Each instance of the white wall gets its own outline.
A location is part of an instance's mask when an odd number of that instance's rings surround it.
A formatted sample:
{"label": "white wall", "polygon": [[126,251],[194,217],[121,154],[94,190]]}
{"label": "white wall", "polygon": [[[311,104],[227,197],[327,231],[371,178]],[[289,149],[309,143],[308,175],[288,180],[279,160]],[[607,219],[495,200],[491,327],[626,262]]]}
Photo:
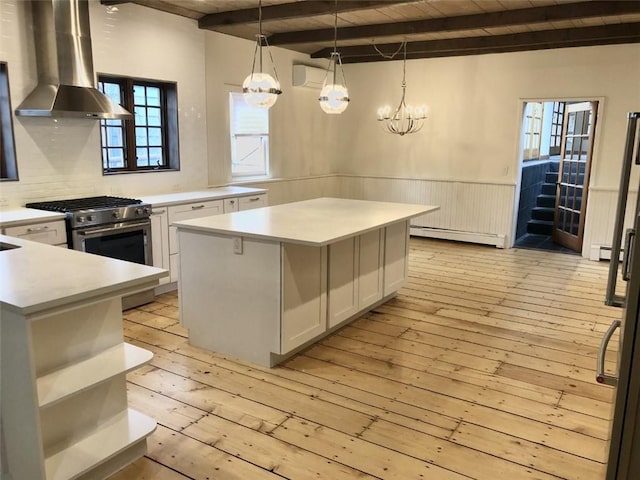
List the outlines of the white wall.
{"label": "white wall", "polygon": [[[118,5],[118,12],[110,13],[96,0],[91,0],[90,7],[94,68],[96,72],[127,75],[178,82],[181,171],[171,172],[102,176],[98,121],[74,119],[50,119],[14,117],[19,182],[3,182],[0,186],[0,206],[19,206],[30,201],[102,194],[137,196],[178,190],[201,189],[207,186],[207,152],[206,137],[204,33],[198,29],[195,21],[132,4]],[[22,0],[0,0],[0,60],[8,62],[12,107],[16,108],[35,85],[37,76],[29,4]]]}

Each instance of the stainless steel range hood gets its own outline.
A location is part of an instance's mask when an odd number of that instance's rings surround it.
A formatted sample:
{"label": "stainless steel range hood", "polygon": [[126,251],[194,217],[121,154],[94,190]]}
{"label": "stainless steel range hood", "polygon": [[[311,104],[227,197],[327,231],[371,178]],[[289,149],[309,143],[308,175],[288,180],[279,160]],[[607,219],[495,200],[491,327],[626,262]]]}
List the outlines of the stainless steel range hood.
{"label": "stainless steel range hood", "polygon": [[67,117],[101,119],[123,119],[132,117],[130,113],[96,89],[93,67],[89,18],[89,6],[87,0],[32,0],[31,4],[32,10],[38,73],[38,84],[14,112],[19,116],[52,117]]}

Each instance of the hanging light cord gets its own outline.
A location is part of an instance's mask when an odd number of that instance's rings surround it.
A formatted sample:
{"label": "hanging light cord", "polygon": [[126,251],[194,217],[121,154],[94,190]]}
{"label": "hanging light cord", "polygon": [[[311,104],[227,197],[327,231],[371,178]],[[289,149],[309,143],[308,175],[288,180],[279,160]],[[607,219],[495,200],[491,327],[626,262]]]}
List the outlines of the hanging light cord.
{"label": "hanging light cord", "polygon": [[334,29],[334,53],[337,53],[337,30],[338,10],[338,0],[335,0],[335,8]]}
{"label": "hanging light cord", "polygon": [[263,42],[267,48],[274,72],[275,80],[279,82],[276,66],[271,52],[269,46],[267,38],[263,33],[262,26],[262,0],[259,0],[259,34],[257,35],[257,39],[256,46],[254,52],[254,56],[251,74],[253,75],[255,71],[255,64],[256,56],[259,56],[259,62],[260,72],[263,73],[263,61],[262,48]]}

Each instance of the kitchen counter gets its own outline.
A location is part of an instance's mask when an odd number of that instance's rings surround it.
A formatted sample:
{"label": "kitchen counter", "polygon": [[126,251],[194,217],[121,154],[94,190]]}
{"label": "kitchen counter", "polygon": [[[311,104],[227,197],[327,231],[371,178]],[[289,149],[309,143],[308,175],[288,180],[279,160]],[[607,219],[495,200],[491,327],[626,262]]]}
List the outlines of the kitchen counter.
{"label": "kitchen counter", "polygon": [[394,223],[438,210],[436,206],[355,200],[336,198],[319,198],[310,200],[279,205],[253,210],[176,222],[172,224],[184,231],[192,230],[212,233],[229,234],[252,238],[265,239],[312,246],[323,246]]}
{"label": "kitchen counter", "polygon": [[311,200],[176,222],[180,260],[179,275],[180,321],[189,331],[189,342],[196,346],[265,366],[273,366],[367,311],[393,297],[408,277],[409,218],[438,210],[435,206],[364,201],[333,198],[321,198]]}
{"label": "kitchen counter", "polygon": [[17,208],[9,210],[0,210],[0,228],[19,226],[58,220],[62,220],[66,217],[64,213],[52,212],[28,208]]}
{"label": "kitchen counter", "polygon": [[222,187],[199,191],[194,191],[173,193],[139,197],[139,199],[156,207],[176,205],[193,202],[193,201],[214,200],[229,198],[233,197],[248,196],[267,193],[266,189],[231,186]]}
{"label": "kitchen counter", "polygon": [[105,478],[146,453],[146,438],[156,429],[156,422],[151,418],[128,407],[126,384],[127,373],[149,362],[153,356],[152,352],[124,342],[122,314],[122,296],[156,287],[160,278],[168,273],[164,270],[8,236],[0,235],[0,353],[2,428],[0,445],[3,477],[33,480],[91,478]]}
{"label": "kitchen counter", "polygon": [[0,235],[0,242],[20,246],[20,248],[0,251],[0,303],[3,309],[11,310],[24,315],[29,315],[63,305],[116,294],[125,290],[129,292],[153,288],[160,278],[168,274],[165,270],[85,253],[7,236]]}

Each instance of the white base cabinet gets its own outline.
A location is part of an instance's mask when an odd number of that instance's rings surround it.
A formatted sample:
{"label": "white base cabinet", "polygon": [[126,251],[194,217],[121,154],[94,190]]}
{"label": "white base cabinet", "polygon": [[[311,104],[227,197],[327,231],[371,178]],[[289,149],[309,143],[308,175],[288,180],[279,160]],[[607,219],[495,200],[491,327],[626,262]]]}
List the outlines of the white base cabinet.
{"label": "white base cabinet", "polygon": [[181,324],[189,329],[190,344],[265,366],[273,366],[293,353],[395,294],[406,279],[406,266],[408,222],[404,221],[320,247],[189,230],[178,230],[181,254],[179,286]]}
{"label": "white base cabinet", "polygon": [[[150,218],[151,224],[151,229],[153,266],[169,270],[170,266],[169,241],[169,228],[167,208],[153,208]],[[167,276],[160,280],[160,285],[168,283],[173,280]]]}
{"label": "white base cabinet", "polygon": [[123,342],[121,297],[119,296],[28,317],[3,309],[1,326],[2,388],[3,479],[56,480],[105,478],[145,453],[147,436],[156,429],[156,421],[127,407],[126,374],[150,361],[153,356],[151,352]]}
{"label": "white base cabinet", "polygon": [[67,241],[65,220],[54,220],[56,221],[42,222],[25,225],[6,227],[2,230],[2,234],[27,240],[58,246],[67,247]]}
{"label": "white base cabinet", "polygon": [[[171,226],[174,222],[252,209],[267,206],[267,193],[260,193],[249,195],[245,194],[216,200],[207,199],[196,201],[187,201],[188,193],[181,197],[180,203],[167,205],[162,203],[152,205],[153,209],[151,215],[153,266],[169,270],[171,275],[162,279],[160,285],[172,283],[165,287],[161,287],[157,292],[164,292],[175,288],[175,284],[179,278],[179,264],[178,243],[175,227]],[[215,190],[212,190],[211,195],[215,195]]]}

